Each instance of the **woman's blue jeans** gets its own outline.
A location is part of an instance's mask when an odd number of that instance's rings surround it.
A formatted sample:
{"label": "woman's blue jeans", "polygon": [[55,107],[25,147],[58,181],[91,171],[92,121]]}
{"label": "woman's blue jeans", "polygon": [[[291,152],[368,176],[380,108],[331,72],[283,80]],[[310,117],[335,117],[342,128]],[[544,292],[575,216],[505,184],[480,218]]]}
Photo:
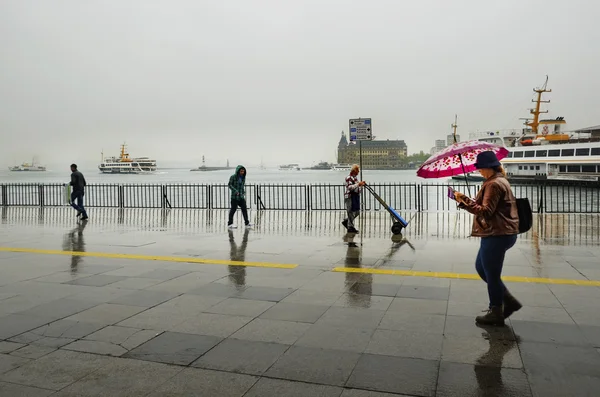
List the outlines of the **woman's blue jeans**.
{"label": "woman's blue jeans", "polygon": [[476,269],[480,277],[487,283],[490,307],[495,306],[501,307],[503,303],[503,299],[506,288],[501,279],[501,275],[506,251],[513,247],[517,240],[517,235],[505,235],[501,236],[493,236],[481,238],[480,248],[476,260]]}

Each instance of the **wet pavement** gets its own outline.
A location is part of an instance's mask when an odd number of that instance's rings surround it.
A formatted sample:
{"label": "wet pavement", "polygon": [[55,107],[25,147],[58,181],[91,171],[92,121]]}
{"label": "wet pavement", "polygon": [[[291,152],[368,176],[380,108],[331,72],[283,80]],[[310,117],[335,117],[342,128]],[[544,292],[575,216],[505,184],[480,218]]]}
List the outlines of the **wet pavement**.
{"label": "wet pavement", "polygon": [[397,396],[596,396],[600,386],[600,287],[589,281],[600,281],[600,218],[596,216],[547,214],[537,218],[533,231],[521,236],[506,258],[504,276],[512,276],[507,285],[524,305],[503,328],[478,328],[473,320],[487,305],[486,285],[471,276],[479,241],[468,237],[470,219],[466,214],[436,213],[404,214],[413,220],[403,236],[391,237],[387,215],[373,212],[361,219],[361,235],[346,235],[340,228],[342,214],[335,212],[254,212],[255,229],[229,231],[224,227],[226,212],[91,209],[89,223],[76,223],[69,209],[2,208],[0,228],[0,396],[313,396],[374,397]]}

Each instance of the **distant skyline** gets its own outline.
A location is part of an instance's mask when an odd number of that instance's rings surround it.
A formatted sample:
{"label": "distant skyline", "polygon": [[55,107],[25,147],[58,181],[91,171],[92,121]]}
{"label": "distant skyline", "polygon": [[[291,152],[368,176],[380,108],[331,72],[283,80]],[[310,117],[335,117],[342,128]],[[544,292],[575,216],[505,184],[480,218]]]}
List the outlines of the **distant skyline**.
{"label": "distant skyline", "polygon": [[0,3],[0,167],[37,158],[47,165],[99,163],[101,150],[107,155],[117,155],[120,143],[127,142],[131,156],[153,156],[161,165],[198,166],[204,154],[210,166],[225,163],[264,164],[334,162],[341,130],[348,132],[348,118],[371,117],[377,139],[405,139],[409,154],[429,151],[437,138],[445,140],[458,113],[458,132],[465,141],[471,132],[523,127],[519,118],[528,116],[533,87],[541,85],[549,74],[548,117],[565,116],[568,130],[600,124],[600,54],[595,49],[600,38],[596,15],[600,15],[599,2],[546,0],[487,2],[473,0],[371,1],[334,0],[324,1],[231,0],[226,2],[195,0],[153,1],[131,0],[81,1],[7,0]]}

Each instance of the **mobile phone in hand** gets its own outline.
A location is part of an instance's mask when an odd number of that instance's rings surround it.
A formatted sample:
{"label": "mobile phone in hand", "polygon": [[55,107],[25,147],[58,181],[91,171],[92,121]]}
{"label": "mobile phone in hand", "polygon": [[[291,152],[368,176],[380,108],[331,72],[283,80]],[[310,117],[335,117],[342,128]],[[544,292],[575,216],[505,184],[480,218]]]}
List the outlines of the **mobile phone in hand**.
{"label": "mobile phone in hand", "polygon": [[448,189],[448,197],[453,200],[456,200],[453,188],[449,186]]}

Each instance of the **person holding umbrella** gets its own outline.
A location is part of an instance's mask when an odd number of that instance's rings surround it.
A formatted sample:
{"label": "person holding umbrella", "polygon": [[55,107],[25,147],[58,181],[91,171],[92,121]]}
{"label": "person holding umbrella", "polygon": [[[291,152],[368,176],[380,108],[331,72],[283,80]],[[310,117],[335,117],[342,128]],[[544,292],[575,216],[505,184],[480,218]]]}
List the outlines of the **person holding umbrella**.
{"label": "person holding umbrella", "polygon": [[516,201],[504,171],[494,151],[483,151],[478,154],[474,166],[485,179],[482,186],[474,200],[459,192],[454,192],[455,200],[460,203],[458,207],[466,210],[474,215],[472,230],[472,236],[481,237],[480,247],[476,259],[476,269],[479,275],[487,284],[489,299],[489,308],[486,314],[476,317],[476,323],[484,325],[504,326],[505,319],[523,306],[512,296],[501,279],[501,275],[506,251],[513,247],[516,242],[519,231],[519,221]]}

